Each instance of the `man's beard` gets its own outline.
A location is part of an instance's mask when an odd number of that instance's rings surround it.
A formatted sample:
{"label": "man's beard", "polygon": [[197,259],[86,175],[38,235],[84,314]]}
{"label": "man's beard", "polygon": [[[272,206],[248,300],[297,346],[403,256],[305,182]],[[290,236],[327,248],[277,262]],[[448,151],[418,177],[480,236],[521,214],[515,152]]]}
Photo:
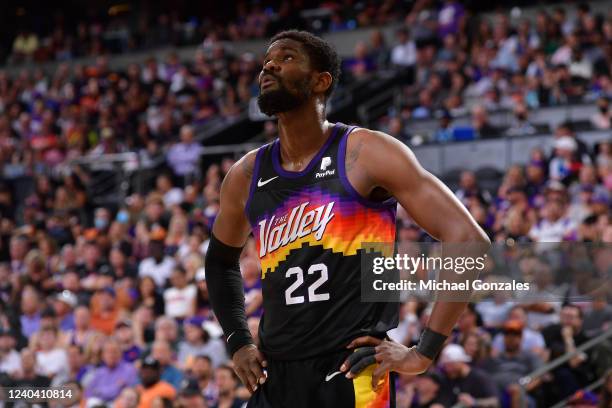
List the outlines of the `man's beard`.
{"label": "man's beard", "polygon": [[298,91],[295,93],[290,92],[278,78],[276,78],[278,85],[278,89],[271,90],[260,94],[257,99],[258,105],[261,111],[268,116],[272,116],[276,114],[293,110],[303,105],[311,96],[311,91],[308,86],[308,81],[307,79],[302,82],[298,81],[294,82],[294,88]]}

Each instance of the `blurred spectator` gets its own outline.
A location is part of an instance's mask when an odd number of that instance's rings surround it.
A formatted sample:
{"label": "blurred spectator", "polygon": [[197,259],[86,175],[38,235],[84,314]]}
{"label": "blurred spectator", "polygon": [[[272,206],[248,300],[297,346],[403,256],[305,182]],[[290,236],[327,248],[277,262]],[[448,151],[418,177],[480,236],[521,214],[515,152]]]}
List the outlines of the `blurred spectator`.
{"label": "blurred spectator", "polygon": [[36,369],[36,352],[27,348],[21,349],[21,369],[10,383],[10,386],[17,387],[49,387],[51,381],[49,377],[39,374]]}
{"label": "blurred spectator", "polygon": [[193,317],[186,320],[184,324],[185,339],[178,344],[178,362],[180,367],[188,367],[192,365],[195,357],[204,355],[209,356],[213,366],[215,368],[222,364],[226,363],[228,358],[225,346],[222,340],[212,337],[210,333],[203,327],[203,319],[197,317]]}
{"label": "blurred spectator", "polygon": [[473,368],[468,364],[471,360],[462,347],[456,344],[449,344],[442,350],[439,360],[439,364],[443,370],[443,375],[441,391],[442,399],[447,402],[443,406],[451,406],[458,403],[468,406],[481,405],[495,405],[497,400],[497,391],[494,384],[487,375],[486,373],[477,368]]}
{"label": "blurred spectator", "polygon": [[536,133],[536,128],[529,122],[528,117],[528,110],[526,106],[521,103],[516,106],[513,111],[514,115],[514,119],[512,124],[510,128],[506,131],[506,135],[511,136],[515,136],[532,135]]}
{"label": "blurred spectator", "polygon": [[76,382],[78,385],[90,368],[85,363],[84,354],[81,346],[71,345],[66,348],[67,360],[67,369],[55,375],[50,386],[57,387]]}
{"label": "blurred spectator", "polygon": [[166,237],[166,233],[162,228],[158,228],[151,233],[149,244],[149,251],[150,257],[142,260],[139,267],[139,276],[142,278],[146,276],[152,277],[157,287],[164,287],[167,280],[171,275],[176,263],[172,257],[164,254],[164,241]]}
{"label": "blurred spectator", "polygon": [[197,174],[198,170],[198,166],[203,148],[200,144],[194,141],[194,128],[185,124],[180,130],[180,141],[169,148],[167,155],[167,160],[175,175],[180,177],[193,176]]}
{"label": "blurred spectator", "polygon": [[31,61],[34,57],[34,55],[37,50],[39,46],[39,42],[38,38],[36,34],[30,31],[26,30],[22,30],[15,38],[13,42],[12,51],[12,57],[13,61],[18,63],[24,61]]}
{"label": "blurred spectator", "polygon": [[573,222],[567,215],[566,189],[561,183],[552,181],[546,189],[545,201],[544,205],[540,211],[541,220],[531,228],[529,235],[534,242],[560,242],[573,237],[576,231],[576,226]]}
{"label": "blurred spectator", "polygon": [[161,367],[161,379],[173,386],[175,390],[179,390],[184,375],[178,368],[173,365],[174,360],[173,356],[173,352],[168,341],[169,340],[156,340],[151,347],[151,356],[158,361]]}
{"label": "blurred spectator", "polygon": [[137,343],[137,339],[131,322],[127,320],[121,320],[116,324],[114,335],[121,348],[123,360],[130,363],[133,363],[140,358],[142,351],[141,347]]}
{"label": "blurred spectator", "polygon": [[410,39],[408,31],[405,29],[399,29],[396,33],[397,41],[398,43],[392,48],[391,55],[391,60],[392,64],[402,67],[407,67],[415,65],[416,61],[416,47],[414,42]]}
{"label": "blurred spectator", "polygon": [[459,185],[459,189],[454,193],[457,197],[464,205],[468,205],[470,198],[474,198],[478,199],[481,203],[489,203],[491,200],[491,196],[489,192],[480,188],[477,183],[477,179],[475,173],[471,171],[463,171],[460,176]]}
{"label": "blurred spectator", "polygon": [[78,306],[74,312],[74,330],[68,331],[70,338],[70,343],[84,347],[88,344],[94,336],[94,332],[91,323],[91,314],[89,310],[86,306]]}
{"label": "blurred spectator", "polygon": [[241,271],[244,282],[245,302],[246,314],[247,318],[253,316],[260,317],[263,312],[262,306],[263,302],[261,282],[261,273],[259,264],[254,259],[246,259],[241,262]]}
{"label": "blurred spectator", "polygon": [[[411,384],[414,388],[410,390],[411,401],[405,401],[410,404],[409,407],[414,408],[430,407],[434,408],[443,406],[444,401],[441,396],[442,393],[441,388],[443,384],[443,379],[438,373],[431,371],[417,376]],[[401,388],[398,392],[398,401],[401,405],[403,391]]]}
{"label": "blurred spectator", "polygon": [[15,376],[22,370],[21,363],[21,358],[15,347],[16,343],[14,336],[8,329],[0,329],[0,373],[8,374],[10,376]]}
{"label": "blurred spectator", "polygon": [[525,401],[532,398],[524,394],[525,391],[531,391],[540,385],[539,380],[531,381],[524,391],[518,384],[519,379],[531,373],[541,366],[541,362],[537,356],[529,351],[523,350],[521,345],[525,331],[523,322],[516,320],[509,320],[504,324],[503,331],[503,338],[504,350],[492,361],[491,365],[487,370],[491,377],[502,391],[509,395],[511,402],[511,406],[530,406],[534,405],[534,400]]}
{"label": "blurred spectator", "polygon": [[611,128],[612,120],[612,114],[609,109],[609,102],[607,98],[602,97],[597,100],[597,105],[599,112],[595,113],[591,118],[591,121],[594,127],[598,129],[606,130]]}
{"label": "blurred spectator", "polygon": [[353,57],[344,60],[343,65],[344,72],[350,73],[350,74],[354,79],[361,80],[367,77],[370,73],[376,69],[373,61],[369,55],[369,51],[366,42],[358,42],[355,46]]}
{"label": "blurred spectator", "polygon": [[375,67],[377,67],[379,70],[386,69],[389,65],[391,54],[389,49],[386,43],[385,37],[382,31],[377,29],[372,32],[370,37],[369,46],[369,56]]}
{"label": "blurred spectator", "polygon": [[125,387],[121,392],[119,396],[114,402],[113,408],[137,408],[139,403],[139,395],[136,389],[132,387]]}
{"label": "blurred spectator", "polygon": [[139,302],[144,305],[150,307],[153,311],[155,316],[163,315],[165,309],[164,298],[162,294],[157,290],[156,284],[153,278],[149,276],[145,276],[139,279],[138,287],[139,297]]}
{"label": "blurred spectator", "polygon": [[[560,322],[546,327],[542,331],[547,347],[550,351],[550,358],[554,359],[566,353],[574,351],[576,348],[588,340],[583,330],[583,311],[576,305],[568,304],[561,309],[560,316]],[[592,377],[592,369],[588,360],[588,356],[584,353],[578,353],[565,364],[554,369],[553,373],[557,397],[563,398],[566,397],[588,383]]]}
{"label": "blurred spectator", "polygon": [[23,290],[20,305],[21,303],[21,314],[20,318],[22,334],[26,337],[30,337],[39,330],[41,314],[40,305],[41,301],[39,292],[31,286],[26,286]]}
{"label": "blurred spectator", "polygon": [[477,331],[473,331],[466,334],[463,338],[460,345],[463,347],[466,353],[470,358],[471,365],[475,367],[481,368],[484,364],[488,363],[491,357],[491,345],[490,338],[481,334]]}
{"label": "blurred spectator", "polygon": [[37,343],[36,358],[37,372],[42,375],[52,378],[56,375],[65,373],[68,369],[68,358],[65,350],[59,342],[57,329],[51,326],[41,327],[40,336]]}
{"label": "blurred spectator", "polygon": [[490,124],[488,120],[488,115],[486,109],[481,105],[477,105],[472,108],[472,126],[480,138],[492,138],[496,137],[500,135],[500,129]]}
{"label": "blurred spectator", "polygon": [[152,357],[147,357],[142,361],[140,369],[140,381],[141,385],[138,387],[139,399],[138,408],[154,408],[153,402],[157,397],[166,398],[171,400],[175,398],[177,393],[175,389],[168,383],[160,379],[161,369],[160,363]]}
{"label": "blurred spectator", "polygon": [[[524,308],[519,305],[513,306],[508,315],[508,321],[514,321],[516,327],[519,323],[522,327],[520,349],[531,353],[537,356],[543,355],[545,344],[544,339],[541,333],[527,327],[527,314]],[[504,336],[500,333],[494,337],[492,345],[495,353],[498,354],[505,350]]]}
{"label": "blurred spectator", "polygon": [[25,272],[25,264],[24,260],[29,250],[29,241],[26,236],[20,235],[16,235],[11,238],[10,243],[10,250],[11,269],[13,273],[20,275]]}
{"label": "blurred spectator", "polygon": [[611,327],[612,323],[612,305],[608,304],[606,296],[605,290],[601,290],[593,296],[591,310],[585,314],[583,324],[583,329],[587,337],[592,338]]}
{"label": "blurred spectator", "polygon": [[191,381],[195,381],[197,385],[198,393],[201,389],[201,395],[203,395],[208,405],[214,405],[217,399],[217,389],[213,379],[213,374],[212,361],[210,357],[206,355],[196,355],[193,359],[191,366]]}
{"label": "blurred spectator", "polygon": [[240,408],[245,402],[236,397],[236,388],[238,384],[238,379],[232,368],[225,365],[220,365],[215,371],[215,380],[218,390],[218,403],[212,407],[215,408],[228,407],[233,408]]}
{"label": "blurred spectator", "polygon": [[179,394],[178,403],[180,407],[207,408],[210,406],[201,392],[196,380],[186,380],[183,385]]}
{"label": "blurred spectator", "polygon": [[435,131],[434,136],[434,140],[438,142],[447,142],[453,140],[453,131],[451,125],[452,120],[452,116],[448,110],[444,109],[437,112],[436,116],[438,117],[439,121],[439,128]]}
{"label": "blurred spectator", "polygon": [[165,315],[171,317],[181,320],[194,314],[195,312],[197,290],[194,284],[189,284],[186,275],[186,271],[180,266],[176,266],[173,271],[170,277],[171,286],[164,291]]}
{"label": "blurred spectator", "polygon": [[56,295],[54,305],[54,309],[56,314],[59,321],[60,329],[64,331],[74,330],[75,326],[73,309],[77,306],[77,298],[75,294],[67,290],[63,290],[60,294]]}
{"label": "blurred spectator", "polygon": [[487,338],[491,337],[483,328],[483,320],[474,303],[470,303],[458,319],[457,324],[451,338],[453,343],[461,343],[466,336],[474,332]]}
{"label": "blurred spectator", "polygon": [[117,323],[121,316],[121,312],[116,301],[116,291],[111,287],[105,287],[96,292],[91,301],[91,328],[101,332],[107,335],[113,334]]}
{"label": "blurred spectator", "polygon": [[128,387],[135,386],[138,381],[138,372],[132,364],[122,360],[122,355],[120,347],[118,343],[111,339],[107,339],[102,347],[102,365],[93,371],[91,379],[89,383],[85,388],[85,398],[97,398],[109,403],[118,397],[124,387]]}
{"label": "blurred spectator", "polygon": [[438,14],[438,34],[439,38],[443,38],[448,34],[456,34],[459,30],[463,29],[463,24],[465,24],[465,11],[463,5],[459,2],[455,0],[446,0],[443,5]]}

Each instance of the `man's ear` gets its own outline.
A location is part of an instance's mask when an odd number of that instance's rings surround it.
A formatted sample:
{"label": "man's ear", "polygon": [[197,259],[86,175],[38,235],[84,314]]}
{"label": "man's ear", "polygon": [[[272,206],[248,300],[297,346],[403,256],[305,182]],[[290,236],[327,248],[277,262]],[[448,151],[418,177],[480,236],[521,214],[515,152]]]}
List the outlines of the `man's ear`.
{"label": "man's ear", "polygon": [[328,72],[315,73],[315,83],[313,88],[313,92],[318,93],[325,93],[332,85],[333,80],[332,75]]}

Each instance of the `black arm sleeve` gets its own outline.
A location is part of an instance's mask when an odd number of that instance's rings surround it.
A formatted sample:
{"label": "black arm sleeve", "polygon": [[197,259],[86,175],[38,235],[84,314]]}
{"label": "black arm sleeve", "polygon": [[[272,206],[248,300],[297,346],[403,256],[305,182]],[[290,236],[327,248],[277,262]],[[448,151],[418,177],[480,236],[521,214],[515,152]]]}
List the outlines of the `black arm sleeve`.
{"label": "black arm sleeve", "polygon": [[239,259],[242,249],[225,245],[212,234],[205,260],[206,281],[208,286],[210,301],[214,312],[225,334],[231,355],[243,346],[254,343],[246,321],[243,284],[239,263]]}

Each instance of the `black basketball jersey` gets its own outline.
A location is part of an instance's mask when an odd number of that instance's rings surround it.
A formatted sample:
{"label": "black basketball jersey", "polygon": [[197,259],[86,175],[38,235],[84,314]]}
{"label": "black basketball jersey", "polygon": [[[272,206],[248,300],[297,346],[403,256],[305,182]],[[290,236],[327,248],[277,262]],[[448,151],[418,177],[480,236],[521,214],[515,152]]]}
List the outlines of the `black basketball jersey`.
{"label": "black basketball jersey", "polygon": [[399,308],[397,303],[364,303],[360,302],[361,288],[361,248],[363,243],[394,243],[395,236],[396,201],[374,202],[360,196],[347,179],[345,165],[347,141],[352,128],[337,122],[325,144],[302,172],[290,172],[281,168],[279,139],[262,147],[257,153],[246,212],[252,227],[262,268],[263,313],[259,333],[262,351],[271,358],[289,360],[306,358],[344,349],[351,340],[362,335],[382,336],[397,325]]}

